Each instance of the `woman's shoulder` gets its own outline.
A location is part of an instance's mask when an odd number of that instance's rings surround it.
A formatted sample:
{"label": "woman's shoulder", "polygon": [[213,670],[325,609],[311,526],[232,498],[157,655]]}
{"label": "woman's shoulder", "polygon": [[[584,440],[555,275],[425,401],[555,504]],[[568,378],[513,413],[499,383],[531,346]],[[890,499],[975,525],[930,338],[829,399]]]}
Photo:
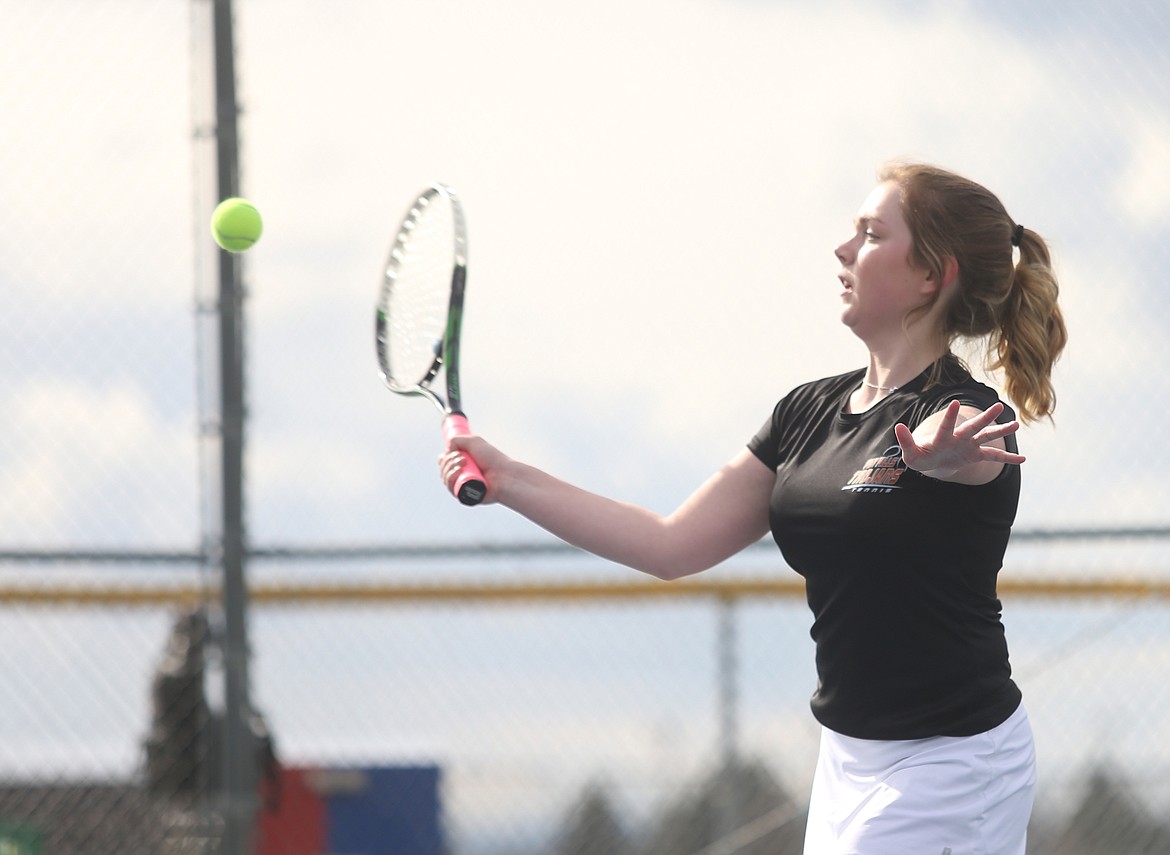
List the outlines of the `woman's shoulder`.
{"label": "woman's shoulder", "polygon": [[812,399],[818,399],[826,397],[834,397],[847,390],[851,391],[859,384],[865,373],[865,369],[861,368],[844,373],[805,382],[797,386],[785,398]]}
{"label": "woman's shoulder", "polygon": [[1003,398],[998,390],[974,377],[966,365],[956,358],[952,357],[944,360],[937,377],[933,383],[928,383],[920,394],[920,400],[926,411],[934,411],[942,409],[955,400],[984,410],[997,402],[1001,402],[1005,405],[1006,421],[1015,417],[1008,401]]}
{"label": "woman's shoulder", "polygon": [[824,407],[837,405],[843,396],[857,386],[864,374],[864,369],[858,369],[853,371],[802,383],[788,391],[775,405],[772,412],[772,422],[773,426],[793,417],[804,417]]}

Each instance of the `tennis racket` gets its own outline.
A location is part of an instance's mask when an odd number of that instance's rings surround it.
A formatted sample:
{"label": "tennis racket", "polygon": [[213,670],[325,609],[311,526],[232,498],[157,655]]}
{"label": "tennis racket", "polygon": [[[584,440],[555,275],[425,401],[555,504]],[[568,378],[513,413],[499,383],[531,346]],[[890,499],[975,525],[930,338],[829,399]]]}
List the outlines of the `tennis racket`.
{"label": "tennis racket", "polygon": [[[441,433],[449,449],[452,437],[471,433],[462,409],[459,376],[460,337],[467,267],[467,241],[464,214],[454,190],[438,183],[424,191],[412,204],[394,239],[383,273],[376,311],[375,336],[377,357],[383,382],[393,393],[428,398],[444,415]],[[451,490],[465,506],[479,504],[487,494],[487,485],[477,465],[468,457]],[[445,398],[434,389],[441,370],[445,377]]]}

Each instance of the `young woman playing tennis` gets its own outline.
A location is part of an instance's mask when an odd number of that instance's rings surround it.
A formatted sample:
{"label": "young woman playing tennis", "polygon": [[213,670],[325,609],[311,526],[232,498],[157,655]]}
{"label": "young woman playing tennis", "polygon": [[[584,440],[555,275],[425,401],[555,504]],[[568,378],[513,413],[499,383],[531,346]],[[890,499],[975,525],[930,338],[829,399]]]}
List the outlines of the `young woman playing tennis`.
{"label": "young woman playing tennis", "polygon": [[511,508],[571,544],[660,578],[674,579],[711,568],[771,531],[787,562],[805,578],[819,676],[811,707],[823,730],[806,834],[806,855],[1023,855],[1036,778],[1032,733],[1011,672],[995,586],[1018,503],[1020,476],[1015,414],[950,352],[959,338],[986,340],[991,368],[1003,372],[1005,390],[1025,421],[1049,416],[1056,402],[1049,374],[1067,339],[1047,247],[1039,235],[1015,223],[995,196],[979,185],[933,166],[888,165],[855,219],[852,234],[834,251],[840,262],[842,320],[868,348],[868,364],[857,371],[804,384],[786,395],[747,446],[667,517],[588,493],[509,457],[478,437],[458,438],[439,464],[449,487],[465,455],[477,461],[490,485],[489,499]]}

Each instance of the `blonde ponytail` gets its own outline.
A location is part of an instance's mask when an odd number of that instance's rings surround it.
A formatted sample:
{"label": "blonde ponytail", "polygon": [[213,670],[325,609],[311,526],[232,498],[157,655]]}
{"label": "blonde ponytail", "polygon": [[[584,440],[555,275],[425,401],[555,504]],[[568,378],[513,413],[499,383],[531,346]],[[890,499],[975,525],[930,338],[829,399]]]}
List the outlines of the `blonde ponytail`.
{"label": "blonde ponytail", "polygon": [[1004,372],[1006,394],[1016,403],[1022,419],[1028,421],[1051,416],[1056,404],[1056,396],[1051,381],[1051,370],[1067,343],[1067,332],[1058,300],[1059,288],[1051,263],[1048,247],[1039,235],[1024,228],[1019,241],[1020,258],[1014,270],[1007,298],[1000,308],[998,329],[992,332],[988,341],[988,363],[991,370]]}
{"label": "blonde ponytail", "polygon": [[[911,262],[932,272],[940,282],[945,278],[947,259],[954,259],[958,269],[955,288],[949,295],[940,335],[948,346],[957,338],[987,339],[987,368],[1003,373],[1005,390],[1025,422],[1051,416],[1057,402],[1050,373],[1067,341],[1067,333],[1057,300],[1059,289],[1046,243],[1038,234],[1015,224],[998,198],[984,187],[958,175],[926,164],[888,164],[880,173],[881,180],[895,182],[901,190],[903,214],[912,234]],[[1013,263],[1013,247],[1019,245],[1019,263]]]}

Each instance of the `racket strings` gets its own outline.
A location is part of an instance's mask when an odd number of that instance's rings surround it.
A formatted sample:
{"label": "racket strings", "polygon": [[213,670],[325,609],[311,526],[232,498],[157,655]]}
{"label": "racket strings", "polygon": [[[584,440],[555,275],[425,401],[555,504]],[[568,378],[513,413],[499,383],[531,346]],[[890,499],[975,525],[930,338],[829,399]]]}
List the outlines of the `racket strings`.
{"label": "racket strings", "polygon": [[405,387],[419,385],[437,373],[440,364],[452,284],[454,236],[454,218],[448,201],[438,196],[425,196],[413,209],[397,238],[386,271],[385,310],[387,325],[385,346],[386,364],[384,368],[393,384]]}

